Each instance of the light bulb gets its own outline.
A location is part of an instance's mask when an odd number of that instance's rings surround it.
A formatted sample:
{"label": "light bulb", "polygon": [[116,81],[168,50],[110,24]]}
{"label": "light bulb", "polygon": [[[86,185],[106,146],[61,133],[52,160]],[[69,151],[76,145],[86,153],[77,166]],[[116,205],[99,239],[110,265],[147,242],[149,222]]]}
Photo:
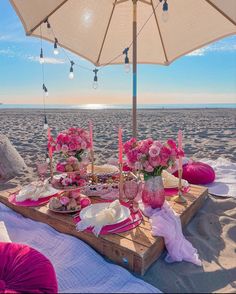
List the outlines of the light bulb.
{"label": "light bulb", "polygon": [[39,61],[41,65],[42,64],[45,62],[44,57],[40,57]]}
{"label": "light bulb", "polygon": [[93,84],[93,89],[97,89],[98,87],[98,81],[94,81]]}
{"label": "light bulb", "polygon": [[125,72],[128,73],[130,72],[130,64],[129,63],[125,63],[124,68],[125,66]]}
{"label": "light bulb", "polygon": [[58,48],[54,48],[54,52],[53,50],[54,54],[54,55],[58,55],[59,53],[59,52]]}
{"label": "light bulb", "polygon": [[169,14],[168,11],[163,11],[162,14],[162,18],[163,22],[167,22],[169,18]]}
{"label": "light bulb", "polygon": [[74,79],[74,72],[73,71],[69,73],[69,79],[72,79],[70,80]]}
{"label": "light bulb", "polygon": [[44,130],[46,130],[48,129],[48,124],[44,123],[44,128],[43,126]]}
{"label": "light bulb", "polygon": [[45,91],[45,96],[48,97],[49,95],[48,91]]}

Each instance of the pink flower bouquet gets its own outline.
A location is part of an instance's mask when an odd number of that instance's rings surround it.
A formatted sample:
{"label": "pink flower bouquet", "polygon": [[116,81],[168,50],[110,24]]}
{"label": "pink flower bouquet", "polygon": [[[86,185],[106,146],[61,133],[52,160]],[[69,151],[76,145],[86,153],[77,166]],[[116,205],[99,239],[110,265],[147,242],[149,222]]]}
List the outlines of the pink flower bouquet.
{"label": "pink flower bouquet", "polygon": [[126,155],[127,159],[127,164],[132,170],[140,172],[144,174],[144,177],[153,176],[160,176],[163,170],[174,165],[176,160],[180,156],[184,156],[183,150],[179,150],[176,145],[174,141],[170,139],[164,144],[157,140],[154,140],[150,138],[141,141],[137,141],[134,137],[124,144],[124,151]]}
{"label": "pink flower bouquet", "polygon": [[82,153],[90,147],[90,143],[89,134],[85,129],[73,127],[60,133],[59,134],[56,139],[55,144],[55,151],[60,152],[62,152],[64,155],[69,156],[74,155],[79,161],[83,160],[81,158]]}

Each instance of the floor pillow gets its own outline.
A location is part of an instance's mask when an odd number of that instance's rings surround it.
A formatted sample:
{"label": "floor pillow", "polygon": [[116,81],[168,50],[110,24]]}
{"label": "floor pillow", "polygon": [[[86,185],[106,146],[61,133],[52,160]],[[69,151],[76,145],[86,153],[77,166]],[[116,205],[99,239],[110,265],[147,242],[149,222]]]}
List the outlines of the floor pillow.
{"label": "floor pillow", "polygon": [[0,242],[0,293],[57,293],[58,289],[56,277],[54,269],[50,261],[44,256],[36,250],[31,248],[26,245],[14,243],[6,243]]}
{"label": "floor pillow", "polygon": [[[189,162],[183,166],[183,173],[182,178],[188,181],[190,184],[203,185],[212,183],[215,179],[215,173],[213,169],[210,165],[200,162]],[[177,178],[178,176],[178,171],[177,170],[174,174]]]}

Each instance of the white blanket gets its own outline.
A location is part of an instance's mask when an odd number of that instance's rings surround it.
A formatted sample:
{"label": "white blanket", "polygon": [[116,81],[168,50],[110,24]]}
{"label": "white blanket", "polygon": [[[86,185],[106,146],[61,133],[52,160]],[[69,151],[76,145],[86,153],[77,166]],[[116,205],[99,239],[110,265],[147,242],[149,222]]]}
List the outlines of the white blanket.
{"label": "white blanket", "polygon": [[27,219],[16,213],[4,205],[0,203],[0,221],[4,221],[7,231],[12,242],[14,242],[26,244],[36,249],[50,259],[55,269],[59,286],[59,292],[74,293],[72,292],[83,293],[115,293],[119,292],[140,293],[160,293],[159,290],[141,280],[135,277],[126,270],[116,265],[106,262],[102,257],[86,244],[78,239],[71,236],[59,233],[47,225]]}
{"label": "white blanket", "polygon": [[209,189],[209,193],[218,196],[228,197],[232,197],[236,198],[236,163],[232,162],[229,160],[222,157],[220,157],[216,160],[202,159],[200,161],[210,165],[214,170],[216,175],[216,179],[215,180],[212,184],[206,185]]}
{"label": "white blanket", "polygon": [[10,238],[9,237],[8,233],[6,229],[5,224],[3,221],[0,221],[0,242],[11,242]]}

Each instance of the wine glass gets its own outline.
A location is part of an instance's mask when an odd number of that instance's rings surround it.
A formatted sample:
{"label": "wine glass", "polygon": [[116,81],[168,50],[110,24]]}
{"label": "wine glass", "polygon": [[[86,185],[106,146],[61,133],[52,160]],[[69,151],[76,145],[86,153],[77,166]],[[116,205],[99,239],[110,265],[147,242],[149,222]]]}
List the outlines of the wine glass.
{"label": "wine glass", "polygon": [[44,182],[45,178],[45,174],[47,173],[48,165],[48,163],[46,162],[38,162],[36,163],[37,169],[39,176],[41,182]]}
{"label": "wine glass", "polygon": [[139,182],[136,180],[127,180],[129,181],[125,181],[123,186],[123,190],[125,197],[129,200],[130,206],[131,209],[135,212],[137,212],[139,208],[138,207],[138,203],[135,199],[139,193],[141,186],[141,182]]}

